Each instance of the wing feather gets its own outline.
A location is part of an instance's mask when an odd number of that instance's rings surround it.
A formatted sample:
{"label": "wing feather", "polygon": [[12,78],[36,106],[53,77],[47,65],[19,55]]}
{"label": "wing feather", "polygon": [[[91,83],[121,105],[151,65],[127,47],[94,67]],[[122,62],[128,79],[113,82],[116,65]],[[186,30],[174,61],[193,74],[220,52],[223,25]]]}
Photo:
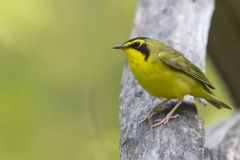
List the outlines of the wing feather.
{"label": "wing feather", "polygon": [[192,63],[180,53],[177,51],[172,49],[168,49],[170,50],[164,51],[159,52],[159,56],[160,60],[161,60],[168,65],[174,68],[184,72],[193,77],[204,83],[207,86],[212,89],[216,89],[215,88],[211,83],[206,77],[204,73],[198,67]]}

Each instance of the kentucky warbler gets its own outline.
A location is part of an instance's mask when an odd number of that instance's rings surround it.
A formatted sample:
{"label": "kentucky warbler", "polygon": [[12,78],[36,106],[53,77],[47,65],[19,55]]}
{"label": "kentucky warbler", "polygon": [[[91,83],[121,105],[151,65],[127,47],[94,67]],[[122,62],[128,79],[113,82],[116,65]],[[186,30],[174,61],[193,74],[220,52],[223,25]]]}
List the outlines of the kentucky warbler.
{"label": "kentucky warbler", "polygon": [[[192,63],[179,52],[176,50],[168,46],[162,42],[152,39],[144,37],[138,37],[129,40],[122,44],[117,46],[113,47],[113,49],[120,49],[124,51],[127,56],[129,64],[130,69],[138,82],[144,89],[152,95],[160,99],[164,98],[165,99],[161,104],[166,102],[171,99],[177,99],[178,101],[171,111],[168,113],[164,119],[159,119],[153,126],[153,127],[157,126],[161,124],[166,124],[171,119],[178,117],[179,115],[172,116],[173,114],[183,101],[184,96],[191,95],[195,97],[202,98],[206,100],[218,109],[225,108],[231,109],[231,107],[218,99],[214,95],[211,90],[215,88],[206,77],[204,73],[196,66]],[[139,122],[144,122],[153,116],[157,111],[156,106]]]}

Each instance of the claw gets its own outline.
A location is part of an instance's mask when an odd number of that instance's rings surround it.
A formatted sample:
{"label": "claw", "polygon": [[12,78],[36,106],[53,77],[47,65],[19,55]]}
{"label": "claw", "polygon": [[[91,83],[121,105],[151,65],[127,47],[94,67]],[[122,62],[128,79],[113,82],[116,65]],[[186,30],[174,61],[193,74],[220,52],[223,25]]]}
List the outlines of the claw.
{"label": "claw", "polygon": [[[169,121],[171,119],[174,119],[178,117],[182,117],[178,114],[176,114],[176,115],[168,117]],[[155,122],[159,122],[165,119],[166,117],[163,119],[156,119]]]}
{"label": "claw", "polygon": [[139,123],[140,124],[148,120],[154,115],[157,113],[155,110],[152,110],[148,113],[149,114],[140,118]]}
{"label": "claw", "polygon": [[179,101],[178,102],[171,111],[167,114],[165,118],[156,120],[155,122],[158,122],[154,124],[150,127],[152,128],[158,126],[162,124],[167,124],[168,123],[170,119],[174,119],[178,117],[181,117],[179,116],[181,115],[177,114],[173,116],[173,114],[180,105],[181,105],[182,101],[181,100]]}
{"label": "claw", "polygon": [[148,117],[146,116],[142,116],[144,117],[141,117],[138,123],[140,124],[148,120]]}
{"label": "claw", "polygon": [[138,123],[140,124],[148,120],[157,113],[161,111],[163,109],[158,110],[158,106],[159,107],[163,104],[167,102],[169,100],[165,100],[158,105],[151,109],[149,113],[145,116],[141,117]]}
{"label": "claw", "polygon": [[150,127],[153,127],[151,128],[158,126],[162,124],[167,124],[168,123],[170,119],[174,119],[178,117],[180,117],[180,115],[179,114],[172,116],[173,115],[168,115],[164,118],[162,119],[158,119],[154,121],[158,123],[156,123]]}

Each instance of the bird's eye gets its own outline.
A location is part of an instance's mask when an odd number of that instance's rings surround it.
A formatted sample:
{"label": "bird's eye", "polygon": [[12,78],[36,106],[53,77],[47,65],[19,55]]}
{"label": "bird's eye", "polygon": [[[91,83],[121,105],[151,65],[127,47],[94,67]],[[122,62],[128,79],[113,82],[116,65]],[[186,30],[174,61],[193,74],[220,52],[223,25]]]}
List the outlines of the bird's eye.
{"label": "bird's eye", "polygon": [[140,47],[140,42],[136,42],[132,44],[131,47],[137,49]]}
{"label": "bird's eye", "polygon": [[140,42],[137,42],[135,43],[136,47],[140,47]]}

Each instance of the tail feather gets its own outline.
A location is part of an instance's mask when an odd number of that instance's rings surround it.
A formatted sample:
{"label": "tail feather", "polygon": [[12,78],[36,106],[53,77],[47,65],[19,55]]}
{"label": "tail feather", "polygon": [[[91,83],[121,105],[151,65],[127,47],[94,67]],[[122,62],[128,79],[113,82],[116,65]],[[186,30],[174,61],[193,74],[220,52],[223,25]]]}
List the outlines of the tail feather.
{"label": "tail feather", "polygon": [[232,109],[232,107],[227,104],[223,102],[219,101],[208,100],[209,103],[215,106],[215,107],[219,109],[223,108]]}
{"label": "tail feather", "polygon": [[208,102],[214,106],[219,109],[224,108],[231,109],[233,108],[229,105],[217,99],[215,96],[211,95],[212,96],[208,96],[210,97],[206,99]]}

